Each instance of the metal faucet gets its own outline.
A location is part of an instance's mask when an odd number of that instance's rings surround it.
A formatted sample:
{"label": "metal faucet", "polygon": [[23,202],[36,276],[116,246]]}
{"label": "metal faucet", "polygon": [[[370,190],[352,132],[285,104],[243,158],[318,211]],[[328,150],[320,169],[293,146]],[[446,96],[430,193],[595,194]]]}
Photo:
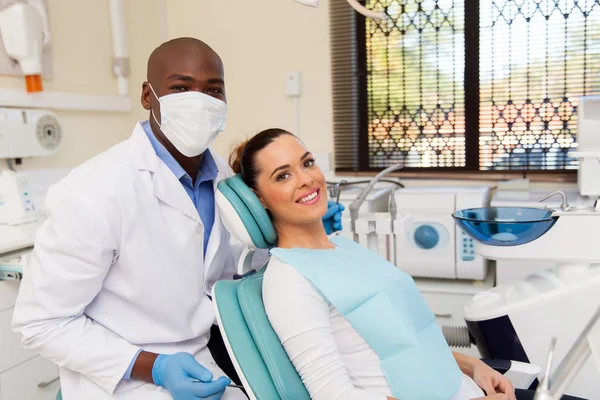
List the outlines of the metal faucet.
{"label": "metal faucet", "polygon": [[545,196],[538,201],[542,202],[553,196],[558,195],[562,196],[562,203],[560,207],[561,211],[566,211],[568,210],[570,206],[567,202],[567,197],[564,192],[560,191],[555,191]]}

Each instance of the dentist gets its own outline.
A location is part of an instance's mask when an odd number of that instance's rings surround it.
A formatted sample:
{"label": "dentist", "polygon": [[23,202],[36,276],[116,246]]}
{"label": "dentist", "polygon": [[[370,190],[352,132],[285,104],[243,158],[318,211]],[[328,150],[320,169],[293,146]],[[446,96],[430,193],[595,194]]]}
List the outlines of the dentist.
{"label": "dentist", "polygon": [[[242,249],[225,230],[215,209],[214,192],[217,182],[231,175],[228,165],[208,148],[224,127],[227,111],[223,65],[219,56],[205,43],[191,38],[179,38],[161,45],[149,56],[146,81],[142,86],[141,104],[149,113],[149,120],[137,123],[130,138],[77,167],[62,181],[50,188],[47,195],[48,219],[38,231],[31,261],[24,275],[13,317],[13,328],[22,335],[22,344],[59,365],[63,399],[68,400],[120,399],[133,400],[246,399],[241,390],[228,387],[230,380],[215,361],[218,345],[208,347],[215,316],[209,293],[215,281],[231,278]],[[333,205],[326,216],[338,230],[342,210]]]}

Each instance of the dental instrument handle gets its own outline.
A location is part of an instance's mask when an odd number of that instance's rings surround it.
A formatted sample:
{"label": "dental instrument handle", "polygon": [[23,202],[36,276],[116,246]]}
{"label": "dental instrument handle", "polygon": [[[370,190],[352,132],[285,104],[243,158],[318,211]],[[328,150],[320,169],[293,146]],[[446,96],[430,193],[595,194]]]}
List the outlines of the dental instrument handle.
{"label": "dental instrument handle", "polygon": [[548,390],[549,388],[549,384],[552,365],[556,342],[556,338],[552,337],[548,355],[544,374],[543,378],[540,384],[540,387],[544,390]]}
{"label": "dental instrument handle", "polygon": [[364,202],[370,192],[374,186],[381,178],[389,173],[403,168],[403,164],[396,164],[385,169],[376,175],[367,186],[359,195],[350,205],[349,207],[351,219],[351,227],[353,234],[354,241],[358,243],[358,235],[356,232],[356,228],[355,224],[358,217],[358,212],[360,207]]}
{"label": "dental instrument handle", "polygon": [[592,350],[590,346],[588,336],[596,324],[600,323],[600,307],[599,307],[573,345],[556,370],[562,372],[552,380],[552,386],[549,391],[553,399],[559,400],[565,393],[575,377],[591,354]]}
{"label": "dental instrument handle", "polygon": [[340,190],[341,185],[347,183],[347,181],[346,180],[342,180],[336,185],[337,189],[336,198],[336,204],[339,204],[339,201],[341,193],[341,188]]}
{"label": "dental instrument handle", "polygon": [[393,263],[397,268],[397,259],[396,238],[396,234],[394,228],[394,223],[396,219],[397,215],[397,206],[395,198],[395,194],[396,188],[393,188],[390,194],[389,202],[388,206],[391,220],[391,227],[390,225],[392,236],[392,246],[394,251],[393,254]]}
{"label": "dental instrument handle", "polygon": [[233,384],[229,384],[228,387],[236,388],[240,389],[244,389],[245,388],[241,385]]}
{"label": "dental instrument handle", "polygon": [[[239,385],[232,383],[231,383],[227,385],[229,387],[241,389],[243,389],[245,388],[241,385]],[[192,382],[201,382],[200,380],[196,379],[192,379]]]}

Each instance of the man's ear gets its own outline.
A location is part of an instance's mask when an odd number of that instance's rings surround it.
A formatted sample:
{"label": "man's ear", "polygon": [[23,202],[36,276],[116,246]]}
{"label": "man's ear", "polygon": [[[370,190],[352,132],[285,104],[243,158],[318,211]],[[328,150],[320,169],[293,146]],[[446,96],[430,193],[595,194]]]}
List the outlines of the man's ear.
{"label": "man's ear", "polygon": [[142,105],[144,109],[149,110],[151,109],[151,101],[150,97],[152,94],[150,90],[148,82],[144,82],[142,85],[141,100],[141,105]]}

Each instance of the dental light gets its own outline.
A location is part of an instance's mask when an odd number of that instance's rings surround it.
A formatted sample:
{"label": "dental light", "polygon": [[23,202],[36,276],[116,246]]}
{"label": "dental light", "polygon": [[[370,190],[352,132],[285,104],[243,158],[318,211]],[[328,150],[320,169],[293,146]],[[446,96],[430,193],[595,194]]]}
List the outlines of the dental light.
{"label": "dental light", "polygon": [[[386,14],[370,10],[358,2],[358,0],[347,0],[351,7],[364,16],[368,18],[379,20],[386,20]],[[314,7],[318,7],[319,3],[319,0],[294,0],[297,2],[304,5]]]}
{"label": "dental light", "polygon": [[6,2],[0,10],[0,35],[8,56],[18,61],[22,72],[26,77],[27,92],[42,92],[42,82],[41,78],[42,66],[42,47],[51,41],[47,23],[47,17],[42,0],[18,1],[14,0]]}

